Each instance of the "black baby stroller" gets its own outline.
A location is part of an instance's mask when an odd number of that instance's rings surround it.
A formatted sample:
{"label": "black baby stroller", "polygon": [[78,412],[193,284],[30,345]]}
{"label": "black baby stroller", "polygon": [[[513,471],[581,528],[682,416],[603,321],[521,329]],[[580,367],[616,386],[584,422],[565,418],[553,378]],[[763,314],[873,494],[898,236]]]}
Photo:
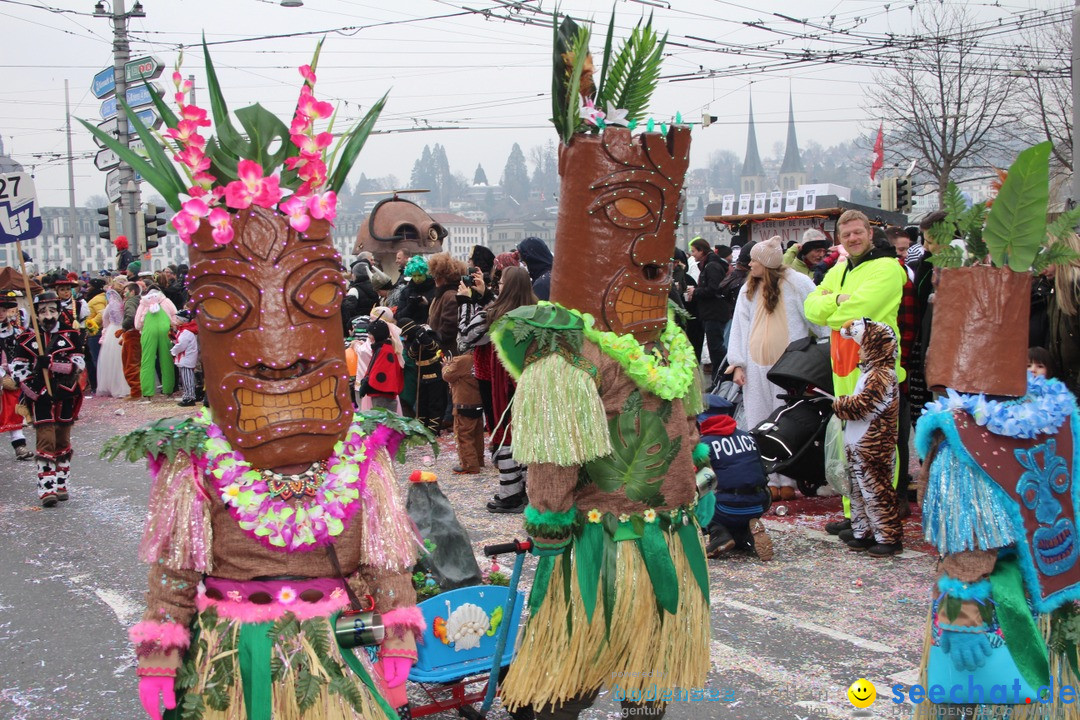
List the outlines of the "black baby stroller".
{"label": "black baby stroller", "polygon": [[786,403],[750,431],[757,443],[762,460],[768,473],[781,473],[796,480],[799,490],[806,496],[816,495],[818,488],[826,484],[824,454],[826,426],[832,415],[832,374],[829,342],[809,337],[792,342],[767,374],[769,381],[783,388],[787,393],[776,396]]}

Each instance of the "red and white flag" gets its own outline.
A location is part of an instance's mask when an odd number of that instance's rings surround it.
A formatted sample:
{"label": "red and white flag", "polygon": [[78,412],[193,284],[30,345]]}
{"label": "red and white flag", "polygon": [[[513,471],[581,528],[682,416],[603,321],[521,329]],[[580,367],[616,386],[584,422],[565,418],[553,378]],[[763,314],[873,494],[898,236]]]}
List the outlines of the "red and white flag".
{"label": "red and white flag", "polygon": [[884,165],[883,136],[883,123],[880,123],[878,132],[874,147],[874,155],[870,170],[869,178],[873,181],[878,171],[882,169]]}

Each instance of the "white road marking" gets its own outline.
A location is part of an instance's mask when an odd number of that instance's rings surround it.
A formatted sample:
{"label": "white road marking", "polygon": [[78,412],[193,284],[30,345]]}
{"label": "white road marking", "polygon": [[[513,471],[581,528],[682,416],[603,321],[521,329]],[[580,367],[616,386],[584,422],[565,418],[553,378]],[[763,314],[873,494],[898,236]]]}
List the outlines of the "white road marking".
{"label": "white road marking", "polygon": [[[764,517],[762,519],[769,532],[797,532],[810,538],[836,545],[842,545],[838,538],[823,531],[794,524],[781,522]],[[929,553],[905,549],[899,554],[892,557],[896,559],[902,559],[906,560],[926,557]]]}
{"label": "white road marking", "polygon": [[803,621],[793,621],[775,611],[757,607],[735,600],[713,595],[711,599],[714,607],[718,603],[749,613],[769,618],[771,620],[821,634],[834,639],[850,643],[859,647],[877,652],[888,653],[895,653],[899,651],[894,647],[862,638],[814,623]]}

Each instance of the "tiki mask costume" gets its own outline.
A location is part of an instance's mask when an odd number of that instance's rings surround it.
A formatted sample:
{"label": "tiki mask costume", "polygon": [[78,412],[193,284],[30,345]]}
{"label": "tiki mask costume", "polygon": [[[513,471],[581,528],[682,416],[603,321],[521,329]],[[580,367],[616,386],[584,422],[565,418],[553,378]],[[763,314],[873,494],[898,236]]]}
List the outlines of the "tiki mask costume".
{"label": "tiki mask costume", "polygon": [[[694,419],[702,406],[695,353],[667,307],[678,200],[688,162],[689,128],[675,125],[662,132],[632,133],[628,128],[599,123],[595,114],[562,127],[559,168],[562,181],[550,302],[513,310],[497,322],[490,333],[502,363],[518,382],[513,404],[514,459],[529,466],[525,526],[541,556],[529,601],[531,614],[503,690],[503,702],[510,710],[529,705],[541,716],[573,717],[615,678],[624,704],[657,699],[657,707],[639,709],[657,717],[676,688],[701,686],[708,668],[708,579],[699,523],[694,513],[697,496],[692,452],[698,436]],[[570,81],[556,68],[555,117],[583,103],[582,116],[593,103],[592,63],[561,43],[581,31],[567,18],[557,36],[556,56],[564,59]],[[563,101],[559,82],[569,83],[569,97]],[[628,113],[610,108],[613,120]],[[651,687],[658,695],[641,697]]]}
{"label": "tiki mask costume", "polygon": [[[227,720],[286,717],[320,720],[390,717],[382,676],[400,693],[423,625],[410,579],[418,544],[397,493],[392,458],[401,444],[429,437],[413,422],[382,411],[353,415],[340,333],[343,284],[327,221],[313,221],[305,234],[296,231],[275,211],[255,207],[234,216],[235,237],[227,244],[215,243],[205,222],[191,237],[190,293],[196,305],[209,409],[193,419],[166,420],[112,441],[106,453],[148,458],[152,479],[150,507],[139,556],[151,565],[147,612],[130,633],[139,658],[140,696],[154,708],[163,682],[183,707],[196,702],[208,708],[205,717]],[[349,608],[351,597],[370,596],[386,630],[375,667],[368,655],[338,644],[334,629],[339,614]]]}
{"label": "tiki mask costume", "polygon": [[39,321],[40,337],[31,329],[25,330],[17,337],[10,366],[11,375],[16,380],[30,410],[32,421],[35,427],[39,498],[43,506],[51,507],[68,498],[68,481],[70,477],[72,452],[70,439],[72,426],[77,421],[83,398],[78,376],[86,369],[81,335],[62,320],[58,297],[54,291],[44,291],[33,300]]}

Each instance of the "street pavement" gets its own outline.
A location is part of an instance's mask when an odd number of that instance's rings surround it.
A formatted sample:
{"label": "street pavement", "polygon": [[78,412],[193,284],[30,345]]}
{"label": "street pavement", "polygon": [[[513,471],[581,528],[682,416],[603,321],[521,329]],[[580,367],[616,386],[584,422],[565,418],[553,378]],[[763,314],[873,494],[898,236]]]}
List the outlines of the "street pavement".
{"label": "street pavement", "polygon": [[[75,428],[71,500],[49,510],[38,507],[33,462],[16,462],[5,442],[0,453],[0,720],[136,720],[144,716],[137,699],[134,657],[125,632],[141,615],[147,572],[136,556],[150,481],[144,466],[98,459],[103,441],[157,418],[184,413],[164,398],[147,405],[108,398],[91,398]],[[916,521],[905,524],[906,552],[898,558],[874,560],[845,548],[821,531],[824,522],[838,517],[838,498],[823,498],[784,503],[787,515],[767,517],[776,557],[766,564],[747,554],[709,562],[711,586],[711,669],[706,686],[721,700],[672,703],[666,717],[732,720],[804,720],[852,718],[854,711],[846,696],[847,686],[862,676],[876,684],[879,700],[862,717],[891,718],[910,717],[910,707],[892,704],[890,686],[914,682],[934,565]],[[523,537],[520,515],[491,515],[483,508],[497,484],[492,469],[480,476],[454,476],[449,470],[456,462],[452,439],[446,437],[438,457],[414,448],[399,473],[403,490],[409,470],[433,469],[471,536],[477,555],[485,544]],[[605,692],[583,718],[619,718],[618,704]],[[498,720],[508,717],[498,704],[489,717]],[[526,562],[526,584],[534,563]],[[419,687],[409,693],[422,699]],[[457,717],[451,711],[435,717]]]}

